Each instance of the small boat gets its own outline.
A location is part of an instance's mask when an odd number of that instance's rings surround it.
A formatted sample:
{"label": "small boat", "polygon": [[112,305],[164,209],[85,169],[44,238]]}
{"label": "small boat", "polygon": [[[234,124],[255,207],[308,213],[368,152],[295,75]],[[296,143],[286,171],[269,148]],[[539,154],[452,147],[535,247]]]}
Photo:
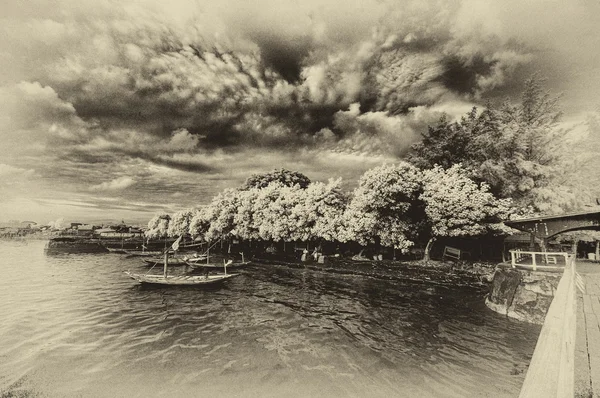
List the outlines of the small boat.
{"label": "small boat", "polygon": [[152,275],[136,274],[132,272],[126,271],[124,272],[131,278],[143,284],[164,285],[186,285],[190,286],[213,285],[234,277],[240,274],[226,274],[204,275]]}
{"label": "small boat", "polygon": [[185,256],[180,258],[189,264],[196,264],[200,262],[206,261],[208,257],[206,254],[199,254],[201,255]]}
{"label": "small boat", "polygon": [[[179,257],[173,257],[168,259],[168,265],[175,266],[188,265],[185,258]],[[161,264],[165,261],[161,258],[157,257],[152,257],[150,258],[143,258],[143,262],[149,265],[154,265]]]}
{"label": "small boat", "polygon": [[203,275],[186,275],[172,276],[140,274],[132,273],[128,271],[124,273],[133,279],[143,284],[174,285],[191,285],[195,286],[206,285],[212,285],[220,283],[226,280],[239,275],[240,274],[225,274]]}
{"label": "small boat", "polygon": [[[162,275],[150,274],[139,274],[126,271],[125,272],[128,276],[142,284],[171,285],[180,285],[195,286],[212,285],[220,283],[233,277],[238,276],[238,274],[227,274],[227,264],[223,264],[224,272],[220,274],[209,275],[208,272],[204,275],[168,275],[169,255],[169,251],[164,251],[164,266]],[[171,249],[175,252],[177,252],[182,236],[173,243]]]}
{"label": "small boat", "polygon": [[229,260],[226,264],[211,263],[191,262],[189,260],[185,263],[190,266],[194,269],[198,269],[213,270],[222,269],[225,267],[229,269],[238,269],[243,268],[249,265],[251,261],[245,261],[234,263],[233,260]]}
{"label": "small boat", "polygon": [[139,256],[148,257],[160,255],[164,252],[160,251],[156,251],[136,250],[123,250],[124,253],[130,256]]}
{"label": "small boat", "polygon": [[121,254],[125,254],[126,252],[125,250],[121,248],[117,248],[107,247],[105,246],[109,252],[114,253]]}

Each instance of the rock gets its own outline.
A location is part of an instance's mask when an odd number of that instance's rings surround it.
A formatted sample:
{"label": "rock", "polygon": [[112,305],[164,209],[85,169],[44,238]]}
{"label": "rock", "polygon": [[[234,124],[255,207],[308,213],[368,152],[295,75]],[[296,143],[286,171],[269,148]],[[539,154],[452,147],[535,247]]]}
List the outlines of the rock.
{"label": "rock", "polygon": [[489,308],[497,312],[522,321],[537,324],[543,324],[546,314],[551,303],[562,274],[539,272],[533,272],[525,270],[509,269],[496,269],[486,304]]}
{"label": "rock", "polygon": [[494,304],[508,308],[512,305],[513,298],[518,286],[521,282],[521,274],[518,270],[506,269],[497,269],[493,277],[492,283],[490,286],[489,301]]}

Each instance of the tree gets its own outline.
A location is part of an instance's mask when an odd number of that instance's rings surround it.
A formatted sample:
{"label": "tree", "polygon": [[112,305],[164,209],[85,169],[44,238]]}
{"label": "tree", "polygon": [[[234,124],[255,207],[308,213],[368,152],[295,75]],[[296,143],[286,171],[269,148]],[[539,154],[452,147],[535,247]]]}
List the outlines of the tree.
{"label": "tree", "polygon": [[255,218],[255,203],[259,195],[260,191],[258,188],[252,188],[238,192],[239,199],[238,200],[238,207],[233,219],[234,227],[232,234],[242,239],[249,240],[253,240],[260,239],[257,220]]}
{"label": "tree", "polygon": [[344,233],[340,235],[340,240],[353,240],[363,245],[374,243],[393,247],[405,252],[414,244],[413,225],[414,218],[418,216],[419,209],[418,198],[421,191],[421,172],[415,167],[405,162],[394,165],[383,165],[367,171],[359,180],[359,185],[355,190],[344,214]]}
{"label": "tree", "polygon": [[163,238],[168,236],[168,232],[169,224],[171,217],[166,213],[161,213],[154,216],[148,223],[148,228],[145,233],[146,237],[153,239],[156,238]]}
{"label": "tree", "polygon": [[192,216],[190,220],[189,230],[188,231],[193,238],[200,237],[205,240],[209,229],[212,216],[211,208],[206,206],[198,208],[194,211]]}
{"label": "tree", "polygon": [[168,237],[176,237],[188,234],[190,229],[190,222],[195,212],[191,209],[187,209],[185,210],[179,211],[173,214],[169,223],[167,233]]}
{"label": "tree", "polygon": [[254,203],[253,211],[255,223],[255,227],[258,231],[259,237],[264,240],[281,241],[290,241],[302,239],[304,235],[301,225],[291,221],[290,217],[293,209],[299,201],[299,196],[302,189],[299,185],[290,186],[286,186],[276,180],[264,188],[258,190],[258,193]]}
{"label": "tree", "polygon": [[301,173],[296,171],[291,171],[281,168],[283,169],[277,169],[267,173],[255,174],[248,178],[240,189],[245,190],[252,188],[259,188],[257,189],[265,188],[273,182],[279,182],[284,186],[291,187],[297,185],[303,189],[307,188],[311,181],[308,177]]}
{"label": "tree", "polygon": [[330,241],[338,240],[342,226],[342,220],[347,200],[346,196],[341,189],[341,179],[331,180],[326,184],[321,182],[312,183],[304,190],[298,191],[298,201],[292,209],[290,216],[290,223],[295,224],[297,235],[301,240],[322,239]]}
{"label": "tree", "polygon": [[508,219],[511,209],[511,201],[507,199],[496,199],[489,190],[489,186],[485,183],[478,184],[469,178],[468,173],[458,164],[446,170],[439,166],[424,172],[424,182],[423,191],[419,198],[425,203],[425,210],[431,229],[431,235],[425,251],[425,260],[428,260],[431,247],[436,238],[442,236],[471,236],[484,235],[490,233],[510,233],[510,228],[504,225],[502,221]]}
{"label": "tree", "polygon": [[235,227],[234,219],[239,203],[239,191],[232,189],[225,189],[222,193],[218,194],[211,202],[206,210],[210,221],[210,225],[205,235],[204,239],[208,241],[215,239],[230,238]]}
{"label": "tree", "polygon": [[498,106],[490,104],[479,114],[475,108],[458,122],[449,122],[444,117],[436,127],[430,127],[420,143],[413,145],[409,161],[423,169],[430,169],[437,165],[446,169],[459,162],[474,180],[487,183],[492,193],[501,198],[512,198],[515,206],[523,213],[556,212],[567,210],[578,205],[576,189],[572,184],[574,173],[568,132],[559,125],[561,113],[558,107],[558,97],[553,97],[543,90],[542,82],[537,75],[526,81],[520,102],[516,104],[506,102]]}

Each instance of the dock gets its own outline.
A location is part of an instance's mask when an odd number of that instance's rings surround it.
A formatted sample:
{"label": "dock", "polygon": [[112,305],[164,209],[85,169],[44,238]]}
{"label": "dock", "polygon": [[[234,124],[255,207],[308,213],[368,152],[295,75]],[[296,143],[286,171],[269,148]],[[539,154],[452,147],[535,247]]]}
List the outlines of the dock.
{"label": "dock", "polygon": [[600,263],[582,262],[577,265],[577,271],[580,276],[584,289],[578,291],[577,304],[577,327],[575,353],[575,397],[600,397]]}
{"label": "dock", "polygon": [[600,397],[600,264],[586,261],[577,262],[573,261],[566,267],[546,317],[524,382],[519,397],[524,398],[541,397],[574,398],[585,398]]}

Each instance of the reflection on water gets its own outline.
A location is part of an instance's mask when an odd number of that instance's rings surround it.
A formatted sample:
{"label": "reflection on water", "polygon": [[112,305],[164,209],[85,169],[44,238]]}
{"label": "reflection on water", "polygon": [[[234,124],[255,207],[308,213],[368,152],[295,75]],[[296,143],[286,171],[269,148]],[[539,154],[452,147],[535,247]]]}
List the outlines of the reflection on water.
{"label": "reflection on water", "polygon": [[218,289],[139,287],[121,271],[146,269],[140,259],[114,254],[44,255],[44,242],[1,242],[2,274],[0,285],[0,392],[8,396],[88,396],[92,397],[137,396],[313,397],[511,397],[517,395],[540,328],[511,321],[490,311],[483,304],[483,291],[469,288],[453,288],[266,265],[255,265]]}

